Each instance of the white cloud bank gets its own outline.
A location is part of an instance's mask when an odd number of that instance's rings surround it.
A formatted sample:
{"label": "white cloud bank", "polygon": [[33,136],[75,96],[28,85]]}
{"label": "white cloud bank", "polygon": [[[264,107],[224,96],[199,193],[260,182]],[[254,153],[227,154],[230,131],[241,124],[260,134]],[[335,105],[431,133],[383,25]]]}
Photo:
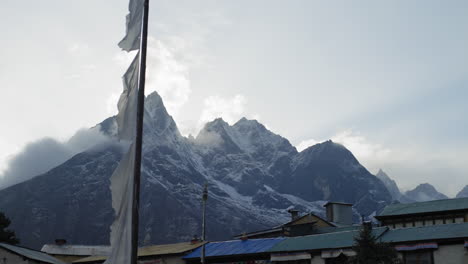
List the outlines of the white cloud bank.
{"label": "white cloud bank", "polygon": [[29,143],[18,153],[12,156],[7,163],[6,168],[0,176],[0,189],[28,180],[45,172],[61,164],[76,154],[89,149],[109,144],[112,142],[111,139],[100,132],[98,127],[91,129],[82,129],[77,132],[68,140],[63,143],[52,138],[45,138]]}
{"label": "white cloud bank", "polygon": [[[338,133],[331,137],[331,141],[342,144],[354,154],[358,160],[362,161],[366,165],[372,165],[380,161],[384,161],[390,158],[392,153],[390,149],[385,147],[380,144],[371,142],[365,137],[359,133],[355,132],[351,130],[345,130],[345,131]],[[301,141],[296,147],[299,152],[309,147],[325,140],[306,139],[308,140]]]}

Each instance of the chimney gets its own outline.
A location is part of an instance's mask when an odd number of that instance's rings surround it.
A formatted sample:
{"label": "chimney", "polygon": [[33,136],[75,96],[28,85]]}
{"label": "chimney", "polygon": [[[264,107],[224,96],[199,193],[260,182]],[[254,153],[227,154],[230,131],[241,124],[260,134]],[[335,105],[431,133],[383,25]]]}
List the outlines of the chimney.
{"label": "chimney", "polygon": [[198,235],[194,235],[190,242],[192,244],[196,244],[201,241],[200,240],[197,236]]}
{"label": "chimney", "polygon": [[241,237],[240,240],[244,241],[248,240],[248,237],[246,233],[244,232]]}
{"label": "chimney", "polygon": [[299,219],[299,211],[294,209],[289,209],[288,211],[291,215],[291,221],[293,221],[297,219],[298,217]]}
{"label": "chimney", "polygon": [[326,211],[327,221],[339,224],[346,225],[352,225],[352,204],[347,203],[335,202],[329,202],[324,205],[326,209]]}
{"label": "chimney", "polygon": [[62,246],[66,244],[67,243],[66,239],[55,239],[55,244],[59,246]]}

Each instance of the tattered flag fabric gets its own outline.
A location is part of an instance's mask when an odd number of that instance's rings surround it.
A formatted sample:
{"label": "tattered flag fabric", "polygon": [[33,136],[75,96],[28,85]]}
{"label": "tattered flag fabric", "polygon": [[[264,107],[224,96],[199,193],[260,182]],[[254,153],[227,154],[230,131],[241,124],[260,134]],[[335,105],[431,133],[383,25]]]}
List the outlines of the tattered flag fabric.
{"label": "tattered flag fabric", "polygon": [[[132,242],[132,213],[134,185],[135,155],[136,150],[135,145],[138,93],[140,56],[138,52],[123,77],[123,81],[124,89],[119,99],[118,106],[119,113],[116,118],[118,129],[118,137],[124,143],[129,145],[128,150],[113,173],[110,180],[110,186],[112,197],[112,204],[115,214],[115,219],[111,226],[110,243],[111,241],[111,254],[104,263],[107,264],[127,264],[131,262]],[[123,49],[127,51],[135,50],[139,50],[142,24],[144,0],[130,0],[129,9],[130,13],[127,16],[127,33],[119,45]]]}
{"label": "tattered flag fabric", "polygon": [[140,48],[140,41],[142,25],[143,9],[144,0],[130,0],[129,7],[129,13],[126,17],[126,34],[124,38],[119,42],[119,47],[127,51],[136,50]]}
{"label": "tattered flag fabric", "polygon": [[119,113],[116,118],[117,122],[118,130],[118,137],[123,140],[128,140],[132,141],[135,139],[136,129],[137,104],[138,98],[138,86],[139,60],[139,53],[137,53],[130,66],[127,70],[123,77],[123,83],[124,89],[119,99],[118,106]]}
{"label": "tattered flag fabric", "polygon": [[110,179],[111,184],[110,186],[112,197],[112,204],[115,214],[115,218],[111,228],[110,240],[112,249],[110,257],[104,262],[113,264],[122,263],[130,263],[131,247],[132,213],[133,191],[133,177],[135,162],[135,148],[134,143],[136,132],[138,85],[139,57],[139,53],[137,53],[134,59],[124,75],[123,80],[124,89],[120,97],[118,104],[119,113],[116,117],[118,128],[118,136],[121,141],[130,145],[127,152],[122,159]]}
{"label": "tattered flag fabric", "polygon": [[112,250],[110,255],[104,263],[107,264],[126,264],[130,263],[132,245],[131,244],[132,221],[133,183],[133,177],[135,158],[135,146],[133,142],[129,148],[128,152],[126,153],[111,177],[112,206],[115,211],[116,217],[111,227],[111,233],[110,238]]}

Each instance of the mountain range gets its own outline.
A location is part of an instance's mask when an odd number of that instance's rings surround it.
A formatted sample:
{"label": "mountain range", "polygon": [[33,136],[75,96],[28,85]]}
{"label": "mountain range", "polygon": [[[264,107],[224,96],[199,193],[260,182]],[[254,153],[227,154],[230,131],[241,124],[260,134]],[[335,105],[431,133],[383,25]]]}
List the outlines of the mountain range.
{"label": "mountain range", "polygon": [[[231,126],[220,118],[207,123],[196,137],[185,137],[181,135],[172,117],[168,114],[161,98],[156,92],[147,96],[145,103],[144,134],[140,210],[140,244],[167,243],[188,240],[200,234],[201,212],[201,195],[204,182],[208,183],[209,195],[207,207],[207,235],[209,240],[227,239],[239,233],[273,227],[288,221],[290,217],[286,210],[294,207],[303,213],[313,212],[324,217],[323,203],[330,201],[353,203],[354,220],[358,221],[360,215],[375,215],[400,194],[397,188],[387,190],[390,181],[380,180],[361,165],[351,152],[342,145],[329,141],[314,145],[300,152],[286,139],[270,131],[258,121],[243,118]],[[0,191],[0,208],[12,221],[11,227],[25,246],[37,248],[58,238],[64,238],[74,244],[109,244],[109,227],[114,218],[109,187],[109,178],[122,157],[123,147],[115,138],[116,125],[115,117],[110,117],[93,128],[114,139],[107,144],[93,147],[74,156],[65,162],[43,174]]]}
{"label": "mountain range", "polygon": [[[428,183],[419,184],[418,186],[411,190],[402,193],[398,187],[395,181],[390,178],[381,168],[376,175],[384,184],[391,195],[393,201],[397,201],[402,203],[421,202],[435,200],[446,199],[450,198],[444,194],[437,191],[435,187]],[[457,194],[455,198],[468,197],[468,184]]]}

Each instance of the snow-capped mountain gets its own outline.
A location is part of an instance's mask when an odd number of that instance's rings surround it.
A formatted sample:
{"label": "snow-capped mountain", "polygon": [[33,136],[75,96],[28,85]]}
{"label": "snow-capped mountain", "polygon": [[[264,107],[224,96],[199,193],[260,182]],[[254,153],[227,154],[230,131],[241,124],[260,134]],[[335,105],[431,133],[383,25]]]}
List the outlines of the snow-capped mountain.
{"label": "snow-capped mountain", "polygon": [[393,200],[396,201],[400,201],[400,199],[402,195],[395,181],[390,178],[382,169],[379,169],[379,170],[376,175],[376,177],[380,179],[384,184],[391,195]]}
{"label": "snow-capped mountain", "polygon": [[[202,185],[207,181],[209,185],[209,197],[207,209],[208,238],[212,240],[225,239],[242,232],[268,228],[286,222],[289,218],[286,208],[294,207],[304,213],[313,212],[323,216],[323,205],[326,200],[354,203],[356,215],[371,215],[380,210],[393,199],[381,181],[365,169],[344,146],[328,141],[308,148],[300,153],[284,138],[270,131],[257,121],[243,118],[232,126],[219,118],[207,124],[194,139],[181,136],[174,120],[167,112],[159,95],[154,93],[147,97],[145,106],[144,139],[141,190],[140,240],[146,243],[164,243],[188,240],[195,234],[200,234]],[[12,227],[24,245],[37,248],[58,238],[64,238],[75,244],[109,244],[109,227],[113,219],[109,186],[109,178],[122,156],[122,149],[116,141],[106,146],[100,146],[80,153],[53,169],[28,181],[0,190],[0,208],[12,221]],[[102,132],[112,137],[115,133],[115,121],[112,116],[98,125]]]}
{"label": "snow-capped mountain", "polygon": [[466,185],[456,196],[456,198],[461,198],[468,197],[468,185]]}
{"label": "snow-capped mountain", "polygon": [[424,183],[417,186],[415,189],[405,192],[405,196],[408,198],[417,202],[422,202],[427,201],[444,199],[448,199],[449,198],[445,195],[437,191],[433,186],[428,183]]}

